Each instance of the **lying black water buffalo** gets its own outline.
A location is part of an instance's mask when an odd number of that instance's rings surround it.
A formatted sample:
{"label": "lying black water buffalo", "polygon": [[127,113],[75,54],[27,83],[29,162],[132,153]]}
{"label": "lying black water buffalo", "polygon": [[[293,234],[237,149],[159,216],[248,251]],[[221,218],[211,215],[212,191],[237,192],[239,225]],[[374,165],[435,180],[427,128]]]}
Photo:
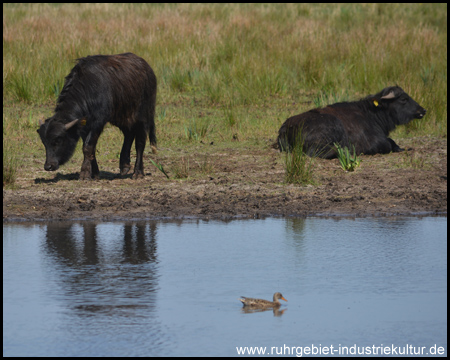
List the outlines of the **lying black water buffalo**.
{"label": "lying black water buffalo", "polygon": [[406,124],[412,120],[422,118],[427,111],[419,105],[406,93],[398,86],[385,88],[377,94],[368,96],[360,101],[338,103],[306,112],[292,117],[286,120],[279,130],[278,143],[280,151],[290,151],[297,140],[297,136],[300,132],[303,142],[303,149],[309,156],[318,156],[324,158],[333,158],[337,156],[332,143],[338,143],[342,147],[348,147],[355,146],[356,154],[370,154],[396,152],[404,151],[387,135],[398,125]]}
{"label": "lying black water buffalo", "polygon": [[156,149],[156,140],[154,119],[157,85],[156,77],[152,69],[145,60],[131,53],[125,53],[116,55],[98,55],[81,58],[65,79],[65,83],[57,102],[54,115],[43,122],[39,121],[40,125],[38,132],[46,149],[46,161],[43,169],[50,171],[56,170],[70,159],[74,152],[77,142],[81,136],[83,143],[84,160],[81,167],[80,179],[98,178],[99,170],[95,155],[96,144],[105,124],[109,122],[119,128],[124,133],[124,140],[120,156],[120,171],[123,176],[130,171],[130,150],[135,139],[136,159],[133,178],[144,177],[143,156],[148,135],[152,149]]}

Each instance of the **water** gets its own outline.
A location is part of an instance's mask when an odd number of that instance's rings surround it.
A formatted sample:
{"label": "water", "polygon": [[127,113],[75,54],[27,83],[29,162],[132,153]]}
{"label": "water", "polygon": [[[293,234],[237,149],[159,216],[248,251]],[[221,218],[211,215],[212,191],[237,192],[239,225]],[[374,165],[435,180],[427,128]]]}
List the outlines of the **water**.
{"label": "water", "polygon": [[[328,219],[324,218],[247,220],[229,222],[207,221],[96,223],[92,222],[33,224],[3,224],[3,356],[103,356],[238,355],[236,347],[258,347],[273,354],[302,355],[301,351],[356,351],[361,349],[379,354],[383,351],[424,351],[429,353],[435,349],[447,352],[447,217],[409,218]],[[240,295],[270,299],[275,291],[280,291],[288,301],[277,311],[245,313],[238,299]]]}

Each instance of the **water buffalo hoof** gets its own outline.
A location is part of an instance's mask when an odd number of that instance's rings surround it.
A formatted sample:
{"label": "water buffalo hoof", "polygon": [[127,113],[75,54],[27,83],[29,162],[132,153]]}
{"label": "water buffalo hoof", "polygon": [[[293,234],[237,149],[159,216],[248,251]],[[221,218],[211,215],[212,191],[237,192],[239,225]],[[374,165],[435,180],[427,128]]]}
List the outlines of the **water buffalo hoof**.
{"label": "water buffalo hoof", "polygon": [[124,165],[122,168],[121,166],[120,173],[122,176],[127,175],[129,171],[131,168],[132,167],[128,164],[129,165]]}
{"label": "water buffalo hoof", "polygon": [[144,178],[144,174],[141,172],[134,172],[132,176],[132,179],[140,179]]}
{"label": "water buffalo hoof", "polygon": [[90,173],[86,171],[84,171],[80,172],[80,174],[79,179],[82,180],[91,180],[91,175]]}

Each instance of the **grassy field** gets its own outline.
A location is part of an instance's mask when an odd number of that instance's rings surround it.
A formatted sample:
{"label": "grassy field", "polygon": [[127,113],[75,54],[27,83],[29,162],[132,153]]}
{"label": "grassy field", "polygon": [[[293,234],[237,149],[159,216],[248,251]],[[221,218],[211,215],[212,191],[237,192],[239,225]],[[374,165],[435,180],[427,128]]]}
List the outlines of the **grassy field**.
{"label": "grassy field", "polygon": [[[286,118],[314,107],[338,101],[357,99],[397,83],[428,111],[424,120],[418,120],[396,130],[396,137],[424,135],[447,137],[447,4],[322,4],[262,5],[182,4],[178,5],[86,4],[3,4],[3,137],[4,185],[13,183],[11,169],[44,164],[45,150],[36,132],[38,120],[51,116],[57,97],[76,58],[97,54],[132,52],[146,59],[155,71],[158,81],[156,120],[157,136],[160,149],[177,149],[180,156],[200,142],[223,146],[262,147],[274,141],[280,126]],[[107,126],[99,142],[99,163],[109,158],[118,158],[123,136],[117,128]],[[80,149],[73,156],[81,159]]]}

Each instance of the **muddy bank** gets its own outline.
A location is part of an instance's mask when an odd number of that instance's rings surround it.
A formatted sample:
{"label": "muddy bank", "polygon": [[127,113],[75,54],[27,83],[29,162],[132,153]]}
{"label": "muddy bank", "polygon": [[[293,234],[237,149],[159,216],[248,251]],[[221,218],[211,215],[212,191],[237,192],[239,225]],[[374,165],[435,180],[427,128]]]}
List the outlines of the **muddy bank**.
{"label": "muddy bank", "polygon": [[[401,144],[410,150],[406,153],[369,156],[362,156],[361,166],[354,173],[346,173],[340,168],[337,160],[315,159],[315,178],[317,185],[302,186],[285,184],[283,158],[279,153],[268,146],[257,149],[233,148],[216,150],[214,146],[200,145],[199,151],[208,153],[209,166],[201,165],[200,154],[191,153],[182,160],[190,159],[189,178],[182,180],[168,179],[145,159],[146,178],[138,180],[117,177],[118,163],[100,164],[100,181],[78,181],[79,165],[73,160],[57,173],[46,173],[36,160],[30,172],[20,171],[16,189],[3,191],[3,221],[85,219],[96,220],[180,218],[222,219],[241,218],[258,218],[270,216],[391,216],[396,215],[447,214],[447,139],[425,137],[410,139],[402,139]],[[157,160],[170,169],[181,160],[161,148]]]}

